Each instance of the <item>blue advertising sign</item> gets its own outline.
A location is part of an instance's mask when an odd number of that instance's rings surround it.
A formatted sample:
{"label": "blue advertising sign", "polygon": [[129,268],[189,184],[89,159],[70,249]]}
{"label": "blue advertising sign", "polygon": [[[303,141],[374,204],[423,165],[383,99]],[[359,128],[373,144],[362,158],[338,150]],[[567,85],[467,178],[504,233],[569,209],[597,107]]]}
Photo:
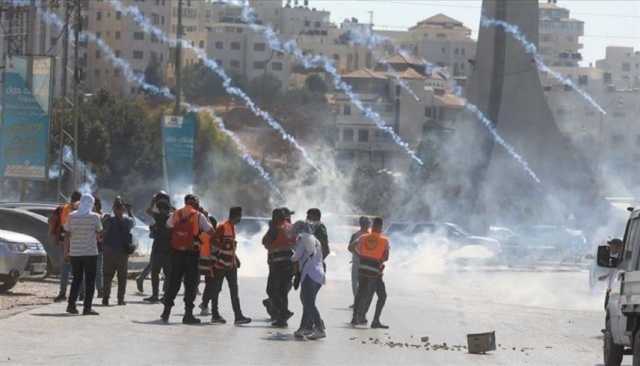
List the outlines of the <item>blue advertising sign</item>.
{"label": "blue advertising sign", "polygon": [[51,78],[53,65],[51,57],[34,57],[31,83],[27,83],[27,75],[28,61],[26,57],[12,57],[8,62],[4,74],[2,109],[2,121],[0,125],[0,176],[7,178],[36,179],[47,179],[48,165],[49,133],[50,124],[49,111],[52,82]]}
{"label": "blue advertising sign", "polygon": [[170,192],[179,191],[187,186],[193,185],[194,177],[193,167],[194,165],[194,152],[197,117],[196,113],[188,113],[184,117],[178,116],[164,116],[162,127],[165,183]]}

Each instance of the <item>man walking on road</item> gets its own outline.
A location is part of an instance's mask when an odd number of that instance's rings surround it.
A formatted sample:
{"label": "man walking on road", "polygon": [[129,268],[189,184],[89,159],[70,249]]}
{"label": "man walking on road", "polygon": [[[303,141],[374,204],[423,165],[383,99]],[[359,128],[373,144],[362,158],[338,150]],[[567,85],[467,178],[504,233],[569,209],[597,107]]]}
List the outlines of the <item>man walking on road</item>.
{"label": "man walking on road", "polygon": [[185,314],[182,321],[185,324],[199,324],[200,320],[193,316],[194,302],[196,297],[199,274],[198,268],[199,246],[197,239],[202,232],[208,232],[213,236],[214,230],[207,217],[198,210],[198,200],[195,195],[189,194],[185,196],[185,206],[172,214],[167,221],[167,226],[172,229],[171,242],[171,273],[169,286],[164,298],[164,310],[161,316],[162,321],[168,322],[174,302],[183,280],[185,285],[184,301],[185,305]]}
{"label": "man walking on road", "polygon": [[213,281],[213,291],[211,299],[212,323],[224,324],[227,321],[220,315],[218,307],[219,294],[221,290],[224,279],[226,279],[228,284],[231,298],[232,306],[234,312],[236,325],[249,324],[252,320],[246,317],[242,313],[240,305],[237,274],[237,270],[240,266],[240,262],[236,255],[237,244],[235,226],[242,220],[242,209],[239,207],[230,208],[229,219],[219,225],[215,233],[212,243],[212,255],[214,259],[214,265],[213,278],[208,278],[208,281]]}
{"label": "man walking on road", "polygon": [[374,318],[371,324],[371,328],[387,329],[389,327],[380,323],[380,315],[385,304],[387,295],[383,277],[384,263],[389,259],[389,242],[387,238],[382,235],[383,222],[382,218],[375,218],[373,222],[372,233],[361,236],[355,249],[359,257],[359,282],[351,325],[366,325],[365,317],[371,303],[374,292],[378,298],[376,306]]}
{"label": "man walking on road", "polygon": [[352,253],[352,264],[351,275],[352,291],[354,298],[354,305],[350,306],[353,308],[355,307],[355,298],[357,294],[359,278],[358,274],[359,272],[359,257],[356,251],[356,247],[361,237],[365,235],[369,234],[371,223],[370,219],[362,215],[359,219],[360,230],[352,235],[348,247],[348,251]]}
{"label": "man walking on road", "polygon": [[[104,227],[105,231],[104,240],[104,293],[101,305],[108,306],[111,293],[112,280],[117,271],[118,290],[117,295],[117,303],[121,306],[126,305],[125,298],[128,269],[129,248],[132,240],[131,231],[135,225],[131,211],[121,199],[116,199],[113,205],[113,216],[106,217],[104,220]],[[125,211],[129,213],[125,217]]]}

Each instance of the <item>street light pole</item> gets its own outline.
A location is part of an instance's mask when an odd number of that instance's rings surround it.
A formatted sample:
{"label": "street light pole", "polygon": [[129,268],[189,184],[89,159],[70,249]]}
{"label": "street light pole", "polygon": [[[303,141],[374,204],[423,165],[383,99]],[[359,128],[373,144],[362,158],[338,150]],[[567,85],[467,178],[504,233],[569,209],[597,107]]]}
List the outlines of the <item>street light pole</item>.
{"label": "street light pole", "polygon": [[80,72],[78,63],[79,59],[79,42],[81,23],[81,0],[76,0],[75,9],[75,22],[74,37],[75,41],[74,50],[74,86],[73,90],[74,110],[73,135],[74,150],[73,159],[73,175],[72,173],[74,189],[78,187],[79,183],[79,176],[77,171],[78,165],[78,132],[80,115],[79,94]]}
{"label": "street light pole", "polygon": [[183,0],[178,0],[177,24],[176,35],[177,42],[176,43],[175,59],[176,87],[176,96],[175,100],[174,115],[178,116],[180,114],[181,94],[182,85],[181,76],[182,61],[181,57],[182,45],[181,46],[182,38],[182,12]]}

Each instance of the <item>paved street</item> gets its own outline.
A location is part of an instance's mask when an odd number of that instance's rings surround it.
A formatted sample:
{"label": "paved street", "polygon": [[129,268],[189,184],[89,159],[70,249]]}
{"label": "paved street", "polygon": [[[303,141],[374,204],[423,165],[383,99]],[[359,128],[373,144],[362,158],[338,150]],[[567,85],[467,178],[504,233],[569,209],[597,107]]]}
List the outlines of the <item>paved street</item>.
{"label": "paved street", "polygon": [[[389,298],[382,320],[393,327],[388,331],[352,329],[348,324],[351,315],[347,307],[351,302],[349,282],[333,279],[319,293],[319,307],[328,327],[328,338],[321,341],[294,341],[291,334],[297,327],[301,310],[297,292],[290,295],[292,310],[296,313],[288,330],[276,330],[269,327],[260,301],[264,296],[265,278],[244,276],[239,284],[244,312],[256,320],[250,326],[217,325],[185,326],[180,323],[183,311],[181,306],[176,307],[169,326],[158,321],[162,306],[143,304],[141,295],[135,294],[135,283],[130,281],[127,307],[96,307],[100,317],[67,316],[64,312],[64,304],[53,304],[28,311],[0,321],[0,364],[99,364],[108,365],[141,364],[239,364],[388,365],[393,363],[406,365],[596,365],[601,363],[601,347],[600,330],[602,326],[601,299],[588,294],[585,272],[538,272],[482,271],[400,276],[397,272],[387,278]],[[487,355],[466,354],[466,334],[495,330],[499,346],[497,351]],[[229,320],[233,320],[226,288],[221,295],[221,313]],[[429,336],[429,346],[419,338]]]}

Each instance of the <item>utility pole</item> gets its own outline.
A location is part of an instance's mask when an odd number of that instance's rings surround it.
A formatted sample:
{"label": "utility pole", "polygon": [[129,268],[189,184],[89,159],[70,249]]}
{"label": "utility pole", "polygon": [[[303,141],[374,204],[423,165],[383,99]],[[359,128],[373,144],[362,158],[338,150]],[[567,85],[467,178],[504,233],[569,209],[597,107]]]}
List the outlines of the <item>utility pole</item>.
{"label": "utility pole", "polygon": [[69,24],[70,20],[71,12],[73,8],[68,1],[63,2],[64,10],[64,20],[62,60],[62,70],[61,91],[61,95],[64,103],[66,98],[67,90],[67,75],[68,57],[69,35]]}
{"label": "utility pole", "polygon": [[65,1],[60,5],[63,6],[64,16],[63,43],[62,57],[61,92],[61,102],[60,109],[58,113],[59,133],[59,155],[58,159],[59,169],[59,173],[57,185],[59,199],[66,201],[67,199],[63,185],[64,175],[64,170],[67,164],[64,159],[65,143],[65,137],[70,134],[65,129],[65,124],[64,122],[67,116],[67,108],[69,104],[67,97],[68,71],[69,47],[69,41],[71,16],[75,5],[69,1]]}
{"label": "utility pole", "polygon": [[177,24],[176,35],[177,43],[176,41],[175,60],[176,86],[176,94],[174,111],[174,115],[177,116],[180,114],[181,96],[182,82],[181,78],[182,58],[181,60],[182,46],[181,44],[182,40],[182,12],[183,0],[178,0]]}
{"label": "utility pole", "polygon": [[79,61],[79,52],[80,32],[82,24],[81,11],[81,0],[75,0],[75,20],[74,37],[75,41],[74,48],[74,74],[73,97],[74,112],[73,135],[73,175],[72,173],[74,189],[78,187],[79,183],[79,176],[77,171],[78,165],[78,128],[80,116],[79,92],[80,72],[78,63]]}

